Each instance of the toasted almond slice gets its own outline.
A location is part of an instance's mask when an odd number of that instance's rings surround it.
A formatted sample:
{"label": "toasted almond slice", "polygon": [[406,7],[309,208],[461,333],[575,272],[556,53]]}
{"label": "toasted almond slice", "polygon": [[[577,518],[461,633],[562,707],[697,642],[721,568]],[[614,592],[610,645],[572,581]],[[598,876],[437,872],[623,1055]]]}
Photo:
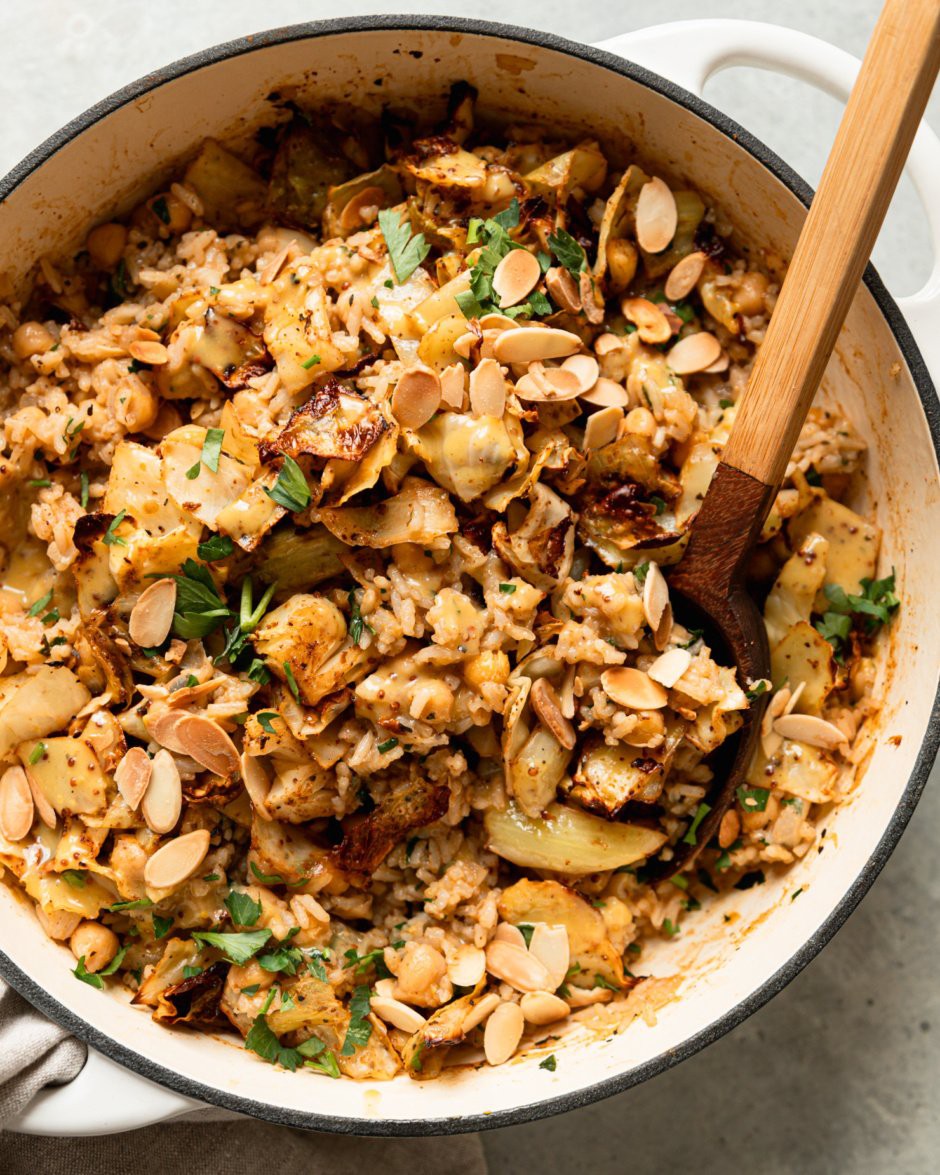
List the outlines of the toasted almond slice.
{"label": "toasted almond slice", "polygon": [[396,985],[394,978],[385,978],[377,981],[374,985],[374,989],[376,994],[384,998],[394,998],[394,992]]}
{"label": "toasted almond slice", "polygon": [[361,226],[371,224],[376,218],[378,212],[386,202],[387,196],[383,189],[377,186],[370,186],[363,189],[348,201],[339,217],[339,224],[343,232],[348,234]]}
{"label": "toasted almond slice", "polygon": [[144,725],[153,740],[162,746],[179,754],[187,754],[178,736],[178,729],[181,723],[189,716],[185,711],[175,710],[164,706],[159,708],[155,707],[143,718]]}
{"label": "toasted almond slice", "polygon": [[549,992],[531,992],[523,995],[520,1001],[520,1007],[524,1017],[527,1022],[537,1026],[543,1026],[557,1021],[567,1016],[570,1010],[569,1005],[561,998]]}
{"label": "toasted almond slice", "polygon": [[508,329],[514,329],[517,325],[515,320],[505,315],[497,313],[484,314],[479,320],[479,324],[485,333],[487,330],[499,332]]}
{"label": "toasted almond slice", "polygon": [[148,888],[156,890],[173,889],[187,880],[204,861],[210,846],[210,832],[205,829],[199,829],[176,838],[160,847],[147,861],[144,870],[144,879]]}
{"label": "toasted almond slice", "polygon": [[612,999],[613,994],[609,988],[596,986],[591,988],[572,987],[566,998],[569,1008],[580,1008],[608,1002]]}
{"label": "toasted almond slice", "polygon": [[623,408],[611,406],[602,408],[590,416],[585,426],[583,447],[586,452],[591,452],[600,449],[616,440],[619,434],[621,423],[625,418]]}
{"label": "toasted almond slice", "polygon": [[229,735],[213,720],[198,715],[188,714],[176,729],[176,737],[184,749],[184,753],[208,770],[221,776],[232,775],[239,771],[239,755]]}
{"label": "toasted almond slice", "polygon": [[618,704],[636,710],[657,710],[663,708],[667,701],[667,692],[661,685],[655,682],[644,672],[633,667],[619,666],[605,671],[601,676],[602,687],[609,697]]}
{"label": "toasted almond slice", "polygon": [[0,832],[7,841],[16,842],[26,837],[32,827],[35,811],[35,806],[28,778],[21,766],[10,766],[0,778]]}
{"label": "toasted almond slice", "polygon": [[831,750],[847,744],[845,733],[828,721],[812,715],[791,713],[783,715],[774,721],[774,731],[787,739],[798,741],[811,746]]}
{"label": "toasted almond slice", "polygon": [[647,672],[652,679],[667,688],[673,688],[688,668],[692,659],[687,649],[676,648],[664,653],[650,666]]}
{"label": "toasted almond slice", "polygon": [[524,950],[527,949],[524,935],[516,926],[510,923],[500,922],[497,927],[494,933],[494,941],[499,941],[508,942],[519,947]]}
{"label": "toasted almond slice", "polygon": [[149,785],[152,771],[152,763],[145,750],[139,747],[132,747],[124,755],[114,771],[114,778],[119,792],[132,811],[137,809]]}
{"label": "toasted almond slice", "polygon": [[466,944],[457,948],[448,966],[448,975],[454,985],[465,987],[474,987],[483,977],[486,971],[486,956],[483,950],[470,944]]}
{"label": "toasted almond slice", "polygon": [[698,373],[704,371],[718,359],[721,353],[721,346],[717,338],[709,332],[702,331],[688,335],[675,344],[666,354],[666,362],[675,373],[681,375]]}
{"label": "toasted almond slice", "polygon": [[515,390],[520,399],[538,402],[557,402],[570,400],[579,396],[579,387],[577,376],[561,367],[546,367],[539,360],[530,364],[527,373],[517,380]]}
{"label": "toasted almond slice", "polygon": [[601,376],[590,390],[580,395],[580,399],[585,403],[599,407],[615,407],[626,408],[630,398],[626,389],[614,380]]}
{"label": "toasted almond slice", "polygon": [[581,297],[579,287],[568,270],[562,267],[552,267],[547,272],[545,276],[546,289],[553,300],[561,309],[570,313],[577,313],[581,308]]}
{"label": "toasted almond slice", "polygon": [[707,257],[704,252],[696,251],[681,259],[669,273],[664,286],[664,292],[667,299],[673,303],[684,299],[696,285],[702,273]]}
{"label": "toasted almond slice", "polygon": [[618,336],[612,333],[608,332],[600,335],[594,342],[594,348],[595,354],[603,358],[604,356],[621,349],[624,345],[623,340]]}
{"label": "toasted almond slice", "polygon": [[672,633],[674,622],[673,611],[671,603],[667,603],[661,617],[660,622],[653,634],[653,643],[657,651],[663,651],[669,642],[670,637]]}
{"label": "toasted almond slice", "polygon": [[635,217],[637,241],[642,249],[650,253],[662,252],[670,243],[675,235],[678,219],[676,202],[672,192],[666,183],[657,176],[641,187],[637,203]]}
{"label": "toasted almond slice", "polygon": [[481,997],[467,1013],[461,1026],[463,1033],[468,1033],[484,1021],[501,1003],[500,997],[494,992],[490,992]]}
{"label": "toasted almond slice", "polygon": [[150,829],[159,834],[168,833],[175,827],[180,817],[182,806],[182,792],[180,776],[175,760],[168,750],[160,749],[150,763],[150,772],[149,783],[140,802],[141,814]]}
{"label": "toasted almond slice", "polygon": [[529,696],[534,710],[539,719],[554,736],[560,745],[566,749],[573,749],[576,744],[576,736],[573,726],[563,715],[558,695],[548,678],[539,678],[532,685]]}
{"label": "toasted almond slice", "polygon": [[599,325],[605,318],[605,305],[591,272],[583,269],[579,276],[579,288],[582,304],[582,310],[588,322],[594,325]]}
{"label": "toasted almond slice", "polygon": [[471,411],[475,415],[502,418],[506,402],[506,381],[499,365],[493,358],[484,358],[469,375],[469,399]]}
{"label": "toasted almond slice", "polygon": [[175,689],[166,696],[165,704],[172,708],[188,707],[194,701],[215,692],[230,679],[225,675],[221,675],[193,686],[183,686],[179,689]]}
{"label": "toasted almond slice", "polygon": [[165,365],[168,361],[169,355],[166,347],[160,342],[144,340],[137,340],[129,344],[128,351],[132,358],[141,363],[153,366]]}
{"label": "toasted almond slice", "polygon": [[439,407],[441,400],[441,386],[438,374],[427,368],[416,366],[405,371],[399,380],[391,398],[391,409],[394,416],[403,427],[414,430],[420,428],[431,419]]}
{"label": "toasted almond slice", "polygon": [[493,274],[492,282],[493,290],[499,297],[500,308],[507,308],[522,302],[537,285],[541,277],[540,265],[535,255],[524,249],[512,249],[499,262]]}
{"label": "toasted almond slice", "polygon": [[27,767],[26,774],[36,813],[46,827],[55,830],[57,822],[56,812],[38,782]]}
{"label": "toasted almond slice", "polygon": [[504,1002],[499,1005],[488,1018],[484,1032],[484,1050],[487,1062],[491,1065],[499,1065],[505,1063],[516,1051],[524,1031],[525,1021],[521,1008],[516,1003]]}
{"label": "toasted almond slice", "polygon": [[643,587],[643,609],[646,620],[651,630],[655,632],[660,624],[664,612],[670,601],[668,586],[657,562],[650,561]]}
{"label": "toasted almond slice", "polygon": [[723,849],[728,849],[739,837],[741,824],[739,813],[733,808],[729,808],[724,814],[719,826],[718,839],[719,846]]}
{"label": "toasted almond slice", "polygon": [[554,991],[564,982],[570,965],[570,950],[567,929],[562,925],[549,925],[545,923],[536,923],[529,946],[530,954],[539,960],[547,970],[550,980],[545,990]]}
{"label": "toasted almond slice", "polygon": [[785,686],[775,692],[769,700],[762,718],[761,727],[761,735],[767,735],[772,731],[775,720],[786,712],[788,704],[791,698],[791,690]]}
{"label": "toasted almond slice", "polygon": [[271,780],[259,759],[243,752],[240,758],[240,764],[242,779],[253,807],[263,819],[269,821],[274,819],[267,807],[266,802],[271,786]]}
{"label": "toasted almond slice", "polygon": [[177,585],[173,579],[165,578],[153,582],[139,597],[130,614],[128,628],[130,637],[140,648],[154,648],[162,644],[168,635],[172,626],[177,594]]}
{"label": "toasted almond slice", "polygon": [[493,939],[486,948],[487,971],[520,991],[546,990],[549,986],[549,974],[544,965],[524,948],[512,943]]}
{"label": "toasted almond slice", "polygon": [[727,371],[730,361],[728,354],[722,351],[717,360],[713,363],[704,369],[704,373],[711,374],[719,374]]}
{"label": "toasted almond slice", "polygon": [[376,995],[371,998],[371,1010],[384,1021],[405,1032],[412,1034],[420,1030],[427,1022],[424,1016],[409,1006],[396,999]]}
{"label": "toasted almond slice", "polygon": [[465,369],[462,364],[452,364],[444,369],[440,376],[442,402],[458,411],[462,410],[464,401],[466,374]]}
{"label": "toasted almond slice", "polygon": [[580,390],[579,394],[583,397],[595,386],[599,377],[599,366],[596,358],[592,355],[585,353],[570,356],[562,362],[561,367],[566,370],[573,372],[578,380]]}
{"label": "toasted almond slice", "polygon": [[502,364],[526,363],[564,357],[578,353],[582,348],[582,341],[575,333],[556,328],[528,326],[518,327],[501,332],[495,340],[493,346],[495,358]]}
{"label": "toasted almond slice", "polygon": [[667,341],[672,335],[672,328],[661,308],[643,297],[623,298],[621,305],[621,310],[628,321],[636,325],[639,337],[644,343],[659,344]]}
{"label": "toasted almond slice", "polygon": [[480,341],[480,336],[476,333],[472,331],[467,331],[456,339],[453,344],[453,350],[459,356],[465,359],[469,359],[473,349]]}

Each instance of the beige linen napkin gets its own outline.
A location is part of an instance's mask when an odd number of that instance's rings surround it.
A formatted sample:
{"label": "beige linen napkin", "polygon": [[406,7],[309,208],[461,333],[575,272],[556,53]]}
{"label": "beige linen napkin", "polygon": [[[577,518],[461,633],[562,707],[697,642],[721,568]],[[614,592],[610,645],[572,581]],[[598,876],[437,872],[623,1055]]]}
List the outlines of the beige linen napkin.
{"label": "beige linen napkin", "polygon": [[123,1134],[83,1138],[35,1137],[4,1131],[3,1126],[19,1114],[45,1085],[66,1083],[75,1077],[84,1065],[86,1047],[40,1013],[0,980],[0,1172],[4,1175],[115,1175],[158,1171],[163,1175],[218,1175],[235,1170],[241,1175],[270,1175],[274,1171],[289,1170],[311,1175],[356,1175],[369,1170],[381,1170],[383,1175],[486,1175],[487,1167],[478,1135],[421,1139],[365,1139],[313,1133],[268,1125],[216,1110],[197,1111],[178,1120]]}

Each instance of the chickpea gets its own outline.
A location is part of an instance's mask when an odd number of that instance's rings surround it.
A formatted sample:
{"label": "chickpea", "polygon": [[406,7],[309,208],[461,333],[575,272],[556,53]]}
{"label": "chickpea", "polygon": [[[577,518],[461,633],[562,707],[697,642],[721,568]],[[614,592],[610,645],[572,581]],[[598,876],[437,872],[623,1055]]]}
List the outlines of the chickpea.
{"label": "chickpea", "polygon": [[97,922],[85,920],[75,929],[70,940],[70,947],[76,959],[83,959],[86,970],[91,973],[96,973],[112,961],[119,950],[119,940],[111,930]]}
{"label": "chickpea", "polygon": [[625,292],[633,280],[636,273],[638,257],[636,248],[631,242],[621,238],[615,238],[608,241],[606,247],[606,254],[609,278],[609,285],[612,293],[619,294]]}
{"label": "chickpea", "polygon": [[642,436],[651,437],[656,432],[656,421],[651,411],[645,407],[639,406],[634,408],[627,414],[624,426],[627,432]]}
{"label": "chickpea", "polygon": [[151,427],[157,418],[159,407],[158,399],[148,387],[140,380],[132,380],[122,386],[117,397],[117,406],[115,414],[119,422],[130,432],[141,432]]}
{"label": "chickpea", "polygon": [[55,339],[48,329],[41,323],[33,321],[29,321],[21,324],[13,333],[12,342],[14,352],[19,359],[24,360],[34,355],[47,352],[54,344]]}
{"label": "chickpea", "polygon": [[734,808],[730,808],[724,813],[719,829],[719,844],[722,849],[728,849],[739,836],[741,824],[739,814]]}
{"label": "chickpea", "polygon": [[433,947],[423,943],[408,943],[399,962],[397,978],[397,988],[401,998],[421,1002],[428,997],[430,991],[446,974],[447,966],[443,955]]}
{"label": "chickpea", "polygon": [[741,275],[737,283],[734,297],[734,301],[737,312],[750,316],[763,313],[765,309],[764,298],[768,285],[768,280],[765,275],[757,271],[748,271]]}
{"label": "chickpea", "polygon": [[454,695],[448,686],[442,681],[430,679],[421,681],[414,691],[409,708],[410,717],[417,719],[448,720],[453,712]]}
{"label": "chickpea", "polygon": [[118,265],[127,242],[127,230],[123,225],[113,222],[107,222],[93,228],[86,238],[86,248],[93,263],[99,270],[112,270]]}
{"label": "chickpea", "polygon": [[471,687],[478,689],[485,683],[505,684],[508,680],[510,669],[509,661],[507,655],[501,651],[485,651],[467,660],[464,667],[464,676],[466,681]]}

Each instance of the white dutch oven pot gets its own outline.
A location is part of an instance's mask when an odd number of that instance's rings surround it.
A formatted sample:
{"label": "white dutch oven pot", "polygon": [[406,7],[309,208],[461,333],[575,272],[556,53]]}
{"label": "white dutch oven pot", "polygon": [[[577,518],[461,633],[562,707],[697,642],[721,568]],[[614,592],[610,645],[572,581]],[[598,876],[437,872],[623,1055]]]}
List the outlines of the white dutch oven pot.
{"label": "white dutch oven pot", "polygon": [[[260,1062],[234,1041],[158,1027],[143,1013],[74,980],[66,950],[45,938],[32,914],[5,889],[0,894],[0,972],[35,1005],[92,1045],[87,1066],[72,1084],[41,1095],[19,1121],[19,1129],[54,1134],[119,1131],[174,1116],[204,1101],[283,1124],[362,1134],[425,1134],[506,1125],[579,1106],[639,1083],[714,1041],[773,996],[822,948],[870,886],[901,834],[927,778],[937,747],[936,701],[940,643],[935,607],[940,505],[937,464],[940,418],[927,368],[940,375],[940,268],[920,293],[895,303],[872,270],[855,301],[828,372],[826,393],[842,403],[871,446],[865,508],[874,510],[884,531],[883,565],[897,568],[903,607],[880,656],[878,695],[886,701],[874,727],[872,756],[860,791],[830,818],[825,853],[813,852],[783,877],[717,902],[684,924],[681,938],[652,953],[649,970],[661,975],[683,972],[682,998],[662,1009],[653,1028],[639,1021],[610,1039],[592,1039],[581,1030],[556,1046],[557,1071],[537,1070],[538,1056],[472,1072],[455,1071],[434,1082],[353,1083],[292,1074]],[[535,32],[465,21],[406,17],[307,24],[231,43],[168,67],[104,101],[40,147],[0,185],[2,268],[24,274],[39,255],[77,244],[92,223],[139,197],[206,138],[246,135],[272,114],[266,95],[299,83],[313,102],[341,98],[378,112],[385,102],[429,114],[442,108],[450,81],[463,78],[478,87],[483,115],[540,120],[591,134],[631,155],[631,142],[652,168],[683,179],[730,215],[743,241],[790,254],[811,192],[773,153],[697,97],[709,75],[729,65],[746,64],[795,74],[844,99],[858,64],[853,58],[815,39],[784,28],[734,21],[694,22],[655,28],[589,48]],[[940,244],[940,142],[922,128],[909,165]],[[741,916],[728,926],[721,915],[733,908]]]}

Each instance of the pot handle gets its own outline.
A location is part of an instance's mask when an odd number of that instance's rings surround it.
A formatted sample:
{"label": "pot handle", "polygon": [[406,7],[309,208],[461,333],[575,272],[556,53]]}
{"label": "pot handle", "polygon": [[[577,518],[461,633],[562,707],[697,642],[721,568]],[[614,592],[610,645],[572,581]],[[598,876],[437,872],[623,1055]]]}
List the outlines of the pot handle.
{"label": "pot handle", "polygon": [[6,1129],[33,1135],[81,1136],[117,1133],[154,1124],[203,1107],[201,1103],[164,1088],[117,1064],[89,1047],[85,1065],[73,1080],[60,1086],[50,1086],[41,1091],[18,1116],[5,1124]]}
{"label": "pot handle", "polygon": [[[711,19],[663,24],[617,36],[597,44],[598,48],[630,60],[671,80],[700,97],[709,78],[727,67],[746,66],[778,72],[809,83],[843,102],[847,99],[861,63],[851,54],[804,32],[767,23],[729,19]],[[940,304],[940,138],[923,122],[910,152],[907,169],[920,198],[929,227],[934,257],[931,274],[919,292],[896,299],[919,345],[935,383],[940,383],[940,332],[936,331]]]}

